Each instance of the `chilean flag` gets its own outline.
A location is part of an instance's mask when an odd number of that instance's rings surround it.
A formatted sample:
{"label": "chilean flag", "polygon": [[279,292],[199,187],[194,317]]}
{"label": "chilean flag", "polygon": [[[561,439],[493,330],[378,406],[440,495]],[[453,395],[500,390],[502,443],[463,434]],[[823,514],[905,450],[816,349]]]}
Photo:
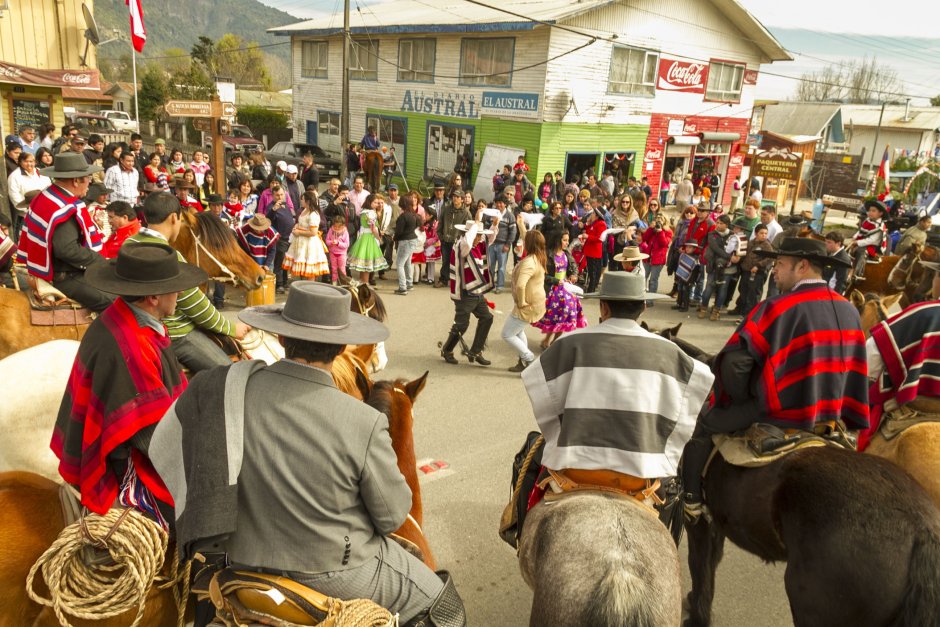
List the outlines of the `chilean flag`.
{"label": "chilean flag", "polygon": [[882,161],[880,165],[877,178],[883,180],[884,182],[885,189],[883,194],[879,195],[879,199],[882,200],[890,194],[890,185],[889,181],[890,175],[889,146],[886,146]]}
{"label": "chilean flag", "polygon": [[141,0],[125,0],[130,12],[130,23],[133,47],[138,53],[142,53],[146,40],[146,31],[143,19],[143,14]]}

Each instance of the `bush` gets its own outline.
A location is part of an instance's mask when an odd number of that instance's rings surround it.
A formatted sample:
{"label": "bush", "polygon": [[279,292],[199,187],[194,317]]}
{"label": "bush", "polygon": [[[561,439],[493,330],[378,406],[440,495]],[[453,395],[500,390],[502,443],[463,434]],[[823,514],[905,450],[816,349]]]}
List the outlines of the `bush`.
{"label": "bush", "polygon": [[237,114],[237,122],[246,125],[255,132],[260,132],[260,129],[279,129],[284,128],[288,125],[289,117],[285,114],[256,106],[245,106],[239,108]]}

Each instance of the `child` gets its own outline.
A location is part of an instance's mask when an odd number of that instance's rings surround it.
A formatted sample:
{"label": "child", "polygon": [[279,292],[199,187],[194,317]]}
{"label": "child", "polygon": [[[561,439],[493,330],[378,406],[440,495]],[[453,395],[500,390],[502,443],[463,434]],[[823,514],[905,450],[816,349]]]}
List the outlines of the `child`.
{"label": "child", "polygon": [[[427,222],[415,230],[416,235],[415,246],[411,261],[412,269],[412,284],[419,283],[426,267],[426,260],[425,249],[427,238],[427,230],[426,232]],[[433,212],[427,220],[434,218]]]}
{"label": "child", "polygon": [[882,202],[873,199],[865,202],[865,207],[867,211],[867,218],[862,223],[859,229],[853,237],[853,243],[855,247],[855,281],[864,280],[865,268],[868,260],[885,254],[887,242],[887,229],[883,218],[886,208]]}
{"label": "child", "polygon": [[436,263],[441,260],[441,243],[437,233],[438,223],[437,218],[432,216],[425,225],[426,231],[426,239],[424,247],[424,252],[427,265],[427,283],[434,286],[436,275]]}
{"label": "child", "polygon": [[516,163],[513,167],[513,171],[521,170],[527,174],[530,168],[525,162],[525,155],[519,155]]}
{"label": "child", "polygon": [[239,199],[239,190],[235,186],[229,189],[227,201],[224,205],[224,214],[228,216],[229,222],[233,229],[242,226],[242,217],[244,214],[244,208]]}
{"label": "child", "polygon": [[[667,219],[663,215],[659,215],[652,221],[652,227],[645,230],[642,235],[641,251],[648,253],[650,257],[646,263],[648,280],[648,292],[656,293],[658,289],[659,277],[666,263],[673,236],[673,232],[669,227]],[[649,301],[650,306],[654,301]]]}
{"label": "child", "polygon": [[264,268],[271,274],[274,270],[274,259],[277,247],[277,243],[280,237],[279,233],[272,228],[270,220],[262,214],[256,213],[251,219],[236,231],[238,240],[241,246],[258,265]]}
{"label": "child", "polygon": [[603,266],[603,243],[600,236],[608,227],[599,210],[595,209],[586,215],[585,222],[585,228],[586,240],[583,246],[584,255],[587,260],[587,281],[586,292],[591,293],[596,291]]}
{"label": "child", "polygon": [[758,257],[756,250],[772,251],[773,247],[768,240],[768,227],[763,224],[758,224],[754,230],[754,237],[750,242],[746,253],[740,265],[742,274],[740,291],[744,300],[741,305],[741,310],[746,315],[760,302],[763,290],[773,259],[769,257]]}
{"label": "child", "polygon": [[331,278],[334,285],[347,283],[348,279],[346,275],[346,258],[349,245],[349,235],[346,226],[346,221],[343,215],[335,215],[332,221],[332,225],[326,236],[326,243],[329,253],[329,259],[331,270]]}
{"label": "child", "polygon": [[127,238],[139,232],[141,226],[135,210],[129,203],[122,201],[114,201],[107,206],[107,213],[110,225],[111,236],[102,245],[101,253],[105,258],[112,259],[117,257],[119,249]]}
{"label": "child", "polygon": [[303,209],[293,230],[291,244],[285,256],[282,267],[290,272],[293,276],[308,279],[313,279],[329,273],[328,251],[320,236],[320,228],[321,218],[317,193],[313,191],[307,191],[301,197],[301,205]]}
{"label": "child", "polygon": [[689,310],[691,291],[696,282],[701,271],[701,267],[697,243],[690,241],[682,245],[675,276],[677,291],[677,302],[673,308],[685,313]]}

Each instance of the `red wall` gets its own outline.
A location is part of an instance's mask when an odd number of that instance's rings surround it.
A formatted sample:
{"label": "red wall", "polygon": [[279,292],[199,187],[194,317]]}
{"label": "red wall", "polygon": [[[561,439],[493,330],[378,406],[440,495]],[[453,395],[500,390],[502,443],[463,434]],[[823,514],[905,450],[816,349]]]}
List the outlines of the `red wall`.
{"label": "red wall", "polygon": [[[654,194],[658,194],[662,181],[662,172],[667,145],[669,120],[685,119],[685,135],[692,135],[704,132],[730,132],[740,134],[741,140],[731,143],[731,154],[727,160],[728,164],[727,170],[719,173],[722,177],[721,203],[726,205],[730,203],[731,182],[740,174],[743,167],[743,155],[738,152],[740,145],[745,144],[749,125],[749,118],[727,118],[707,116],[685,116],[674,114],[652,113],[643,164],[641,176],[647,177]],[[652,169],[647,170],[649,162],[653,164]]]}

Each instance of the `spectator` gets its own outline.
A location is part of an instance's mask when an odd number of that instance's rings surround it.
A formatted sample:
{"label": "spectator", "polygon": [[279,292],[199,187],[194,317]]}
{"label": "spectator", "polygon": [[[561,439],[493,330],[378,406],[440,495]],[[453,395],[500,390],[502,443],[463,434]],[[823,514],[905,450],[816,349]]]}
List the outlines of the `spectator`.
{"label": "spectator", "polygon": [[114,190],[110,198],[111,202],[118,201],[123,201],[134,207],[137,203],[139,195],[138,187],[139,173],[134,167],[136,157],[132,152],[122,153],[120,162],[107,170],[104,179],[105,186]]}
{"label": "spectator", "polygon": [[243,248],[258,265],[266,269],[269,273],[273,273],[278,241],[280,237],[279,233],[272,228],[270,220],[261,213],[257,213],[237,230],[238,239]]}
{"label": "spectator", "polygon": [[101,253],[105,258],[112,259],[117,257],[119,249],[129,237],[138,233],[141,225],[134,207],[124,201],[114,201],[107,206],[107,213],[110,226],[110,235],[103,245]]}

